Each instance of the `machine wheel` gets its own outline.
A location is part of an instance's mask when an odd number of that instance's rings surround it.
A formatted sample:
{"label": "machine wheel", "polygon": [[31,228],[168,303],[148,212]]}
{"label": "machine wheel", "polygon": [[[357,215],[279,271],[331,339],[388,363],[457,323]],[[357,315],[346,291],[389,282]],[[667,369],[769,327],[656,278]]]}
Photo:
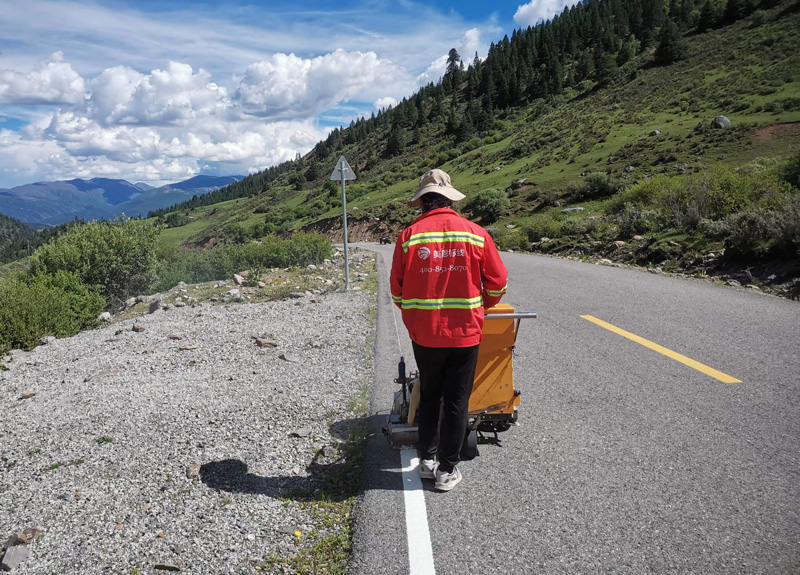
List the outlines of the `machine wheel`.
{"label": "machine wheel", "polygon": [[477,430],[468,427],[461,451],[460,456],[460,460],[465,461],[471,460],[479,455],[478,448],[478,439]]}

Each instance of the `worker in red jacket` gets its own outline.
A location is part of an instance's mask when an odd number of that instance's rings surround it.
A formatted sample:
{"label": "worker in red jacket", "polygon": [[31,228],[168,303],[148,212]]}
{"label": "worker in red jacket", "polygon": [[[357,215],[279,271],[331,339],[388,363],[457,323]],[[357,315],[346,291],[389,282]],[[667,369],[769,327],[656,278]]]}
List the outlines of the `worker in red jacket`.
{"label": "worker in red jacket", "polygon": [[422,176],[416,193],[408,203],[412,206],[421,206],[423,213],[400,234],[395,247],[390,280],[393,301],[402,311],[403,320],[411,338],[420,379],[419,430],[418,454],[421,461],[419,471],[422,478],[436,480],[435,489],[447,492],[462,480],[462,475],[457,466],[468,420],[468,407],[482,335],[484,311],[499,302],[507,287],[507,271],[489,234],[481,227],[460,216],[451,206],[466,197],[452,186],[449,174],[436,168]]}

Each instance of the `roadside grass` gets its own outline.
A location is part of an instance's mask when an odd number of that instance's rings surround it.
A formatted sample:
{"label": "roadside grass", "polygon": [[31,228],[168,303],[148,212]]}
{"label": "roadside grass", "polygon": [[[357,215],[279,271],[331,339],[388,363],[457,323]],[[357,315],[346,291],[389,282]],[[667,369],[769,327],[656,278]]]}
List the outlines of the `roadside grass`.
{"label": "roadside grass", "polygon": [[351,557],[354,522],[353,515],[358,493],[364,453],[368,437],[367,420],[374,367],[374,351],[377,310],[377,288],[376,263],[373,259],[372,268],[362,287],[372,295],[366,314],[371,328],[367,336],[362,357],[369,375],[364,378],[358,391],[348,402],[347,413],[355,418],[347,424],[347,433],[344,441],[340,443],[337,463],[321,482],[319,490],[315,493],[294,493],[284,499],[285,504],[294,504],[311,512],[314,526],[310,532],[295,537],[296,551],[290,554],[272,553],[259,565],[260,570],[271,573],[309,575],[345,575]]}

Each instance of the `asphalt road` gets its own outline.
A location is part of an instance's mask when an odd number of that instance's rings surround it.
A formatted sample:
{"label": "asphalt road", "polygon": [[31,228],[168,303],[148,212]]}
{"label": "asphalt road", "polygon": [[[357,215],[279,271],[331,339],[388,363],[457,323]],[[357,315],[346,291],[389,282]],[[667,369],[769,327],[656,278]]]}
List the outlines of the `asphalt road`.
{"label": "asphalt road", "polygon": [[[426,481],[425,498],[436,574],[597,573],[800,574],[800,304],[744,290],[628,270],[531,255],[503,253],[510,275],[505,301],[520,311],[537,311],[540,317],[522,324],[515,351],[515,386],[523,393],[519,424],[504,434],[502,446],[482,445],[480,457],[460,465],[465,480],[450,493],[436,493]],[[403,352],[411,370],[415,368],[409,339],[388,293],[388,272],[393,246],[356,244],[379,252],[379,304],[375,386],[372,399],[373,431],[366,458],[363,496],[358,510],[352,574],[409,574],[408,544],[399,452],[388,447],[379,430],[394,393],[397,358]],[[727,384],[584,319],[582,315],[593,316],[742,381]]]}

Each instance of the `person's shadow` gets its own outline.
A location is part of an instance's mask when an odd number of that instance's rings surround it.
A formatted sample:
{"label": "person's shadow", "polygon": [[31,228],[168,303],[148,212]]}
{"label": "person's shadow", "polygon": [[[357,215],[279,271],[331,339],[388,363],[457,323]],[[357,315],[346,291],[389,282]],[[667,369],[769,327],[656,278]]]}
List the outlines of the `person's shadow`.
{"label": "person's shadow", "polygon": [[313,463],[309,468],[309,475],[305,477],[285,476],[261,476],[248,472],[247,466],[243,461],[236,459],[224,459],[203,464],[200,469],[200,479],[204,484],[213,489],[235,493],[258,494],[274,498],[287,497],[294,499],[303,499],[313,496],[320,488],[320,478],[325,475],[327,469],[334,468],[338,464],[322,465]]}
{"label": "person's shadow", "polygon": [[325,458],[318,452],[307,468],[307,476],[261,476],[249,472],[246,463],[237,459],[227,459],[208,462],[200,467],[200,480],[210,488],[226,492],[263,495],[275,498],[289,498],[295,500],[307,500],[321,497],[333,501],[341,501],[370,489],[403,490],[402,473],[398,468],[399,460],[398,451],[391,448],[380,432],[386,416],[377,414],[370,417],[339,421],[330,426],[331,434],[343,440],[338,446],[338,452],[334,458]]}

